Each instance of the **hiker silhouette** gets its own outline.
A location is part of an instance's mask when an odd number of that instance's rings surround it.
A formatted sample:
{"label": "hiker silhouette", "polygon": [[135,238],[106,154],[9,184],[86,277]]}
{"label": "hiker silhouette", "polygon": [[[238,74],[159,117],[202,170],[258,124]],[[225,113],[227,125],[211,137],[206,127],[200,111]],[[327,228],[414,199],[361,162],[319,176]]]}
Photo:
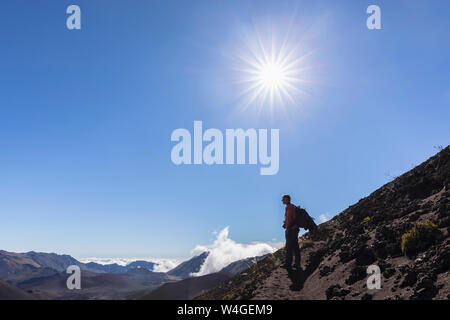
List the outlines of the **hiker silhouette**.
{"label": "hiker silhouette", "polygon": [[285,236],[286,240],[285,251],[285,261],[281,268],[292,269],[292,260],[294,256],[294,266],[298,271],[301,268],[300,263],[300,251],[298,241],[299,226],[297,222],[297,217],[296,213],[297,209],[296,206],[291,203],[291,199],[290,195],[286,194],[282,196],[282,203],[286,206],[285,209],[283,228],[285,228]]}

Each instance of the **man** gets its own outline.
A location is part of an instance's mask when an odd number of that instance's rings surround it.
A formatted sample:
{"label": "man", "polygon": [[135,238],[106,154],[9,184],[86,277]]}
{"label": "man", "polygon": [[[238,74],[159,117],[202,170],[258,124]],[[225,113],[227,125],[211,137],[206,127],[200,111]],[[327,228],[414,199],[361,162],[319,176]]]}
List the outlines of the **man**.
{"label": "man", "polygon": [[285,211],[284,221],[283,228],[285,228],[285,236],[286,240],[285,251],[285,263],[280,267],[290,269],[292,266],[292,257],[295,256],[294,265],[297,270],[300,270],[300,251],[298,241],[299,226],[296,223],[296,207],[291,203],[291,199],[290,195],[286,194],[282,196],[282,203],[286,206]]}

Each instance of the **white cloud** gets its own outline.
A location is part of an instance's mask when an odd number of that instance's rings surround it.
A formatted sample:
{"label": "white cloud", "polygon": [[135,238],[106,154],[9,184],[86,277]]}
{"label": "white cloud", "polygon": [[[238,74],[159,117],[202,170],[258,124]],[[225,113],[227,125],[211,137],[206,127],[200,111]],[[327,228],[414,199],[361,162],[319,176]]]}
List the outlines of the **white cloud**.
{"label": "white cloud", "polygon": [[79,259],[80,262],[86,263],[93,262],[104,265],[111,264],[115,263],[122,266],[125,266],[135,261],[146,261],[156,263],[153,271],[158,272],[166,272],[176,267],[181,261],[176,259],[170,259],[148,258],[104,258],[91,257]]}
{"label": "white cloud", "polygon": [[328,218],[327,214],[321,214],[319,217],[320,224],[321,223],[323,223],[328,221],[329,220],[329,216]]}
{"label": "white cloud", "polygon": [[167,272],[172,269],[179,265],[181,262],[181,261],[173,259],[153,259],[150,261],[157,263],[155,266],[153,271],[158,272]]}
{"label": "white cloud", "polygon": [[193,252],[198,253],[208,251],[209,254],[198,272],[191,275],[195,276],[199,276],[220,271],[223,268],[235,261],[251,257],[260,256],[268,253],[272,253],[278,249],[284,244],[280,243],[274,243],[256,242],[248,244],[241,244],[234,241],[228,237],[229,233],[229,227],[226,227],[218,233],[216,238],[211,245],[199,245],[194,248]]}

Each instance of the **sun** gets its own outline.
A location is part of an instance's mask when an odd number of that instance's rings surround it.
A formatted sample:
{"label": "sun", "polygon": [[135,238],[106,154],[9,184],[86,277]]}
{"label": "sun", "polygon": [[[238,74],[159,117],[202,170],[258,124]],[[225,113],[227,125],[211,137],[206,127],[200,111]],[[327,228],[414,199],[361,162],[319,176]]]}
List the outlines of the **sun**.
{"label": "sun", "polygon": [[282,65],[277,64],[273,63],[268,63],[260,67],[258,76],[260,79],[261,84],[265,89],[270,90],[277,90],[282,86],[286,86],[287,76],[285,69]]}
{"label": "sun", "polygon": [[301,50],[301,42],[295,41],[290,41],[288,36],[279,37],[283,40],[278,42],[276,37],[272,32],[265,36],[256,31],[253,37],[247,37],[244,45],[241,47],[238,55],[239,67],[235,69],[239,71],[238,83],[240,83],[242,88],[242,95],[244,103],[244,108],[255,105],[261,109],[267,107],[271,110],[283,108],[288,104],[298,106],[301,99],[304,95],[304,89],[307,84],[307,74],[308,66],[307,59],[308,55]]}

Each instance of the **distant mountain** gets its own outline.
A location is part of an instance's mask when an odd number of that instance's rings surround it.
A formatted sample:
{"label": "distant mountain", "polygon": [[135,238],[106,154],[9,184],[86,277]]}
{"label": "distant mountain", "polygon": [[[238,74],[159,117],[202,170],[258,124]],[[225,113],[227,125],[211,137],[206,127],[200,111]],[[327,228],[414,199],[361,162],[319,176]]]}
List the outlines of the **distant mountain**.
{"label": "distant mountain", "polygon": [[66,270],[69,265],[77,265],[83,270],[99,273],[124,273],[131,269],[138,268],[143,268],[152,271],[154,270],[156,263],[140,260],[132,262],[125,266],[119,265],[115,263],[105,265],[92,262],[86,264],[79,261],[69,255],[61,255],[53,253],[32,252],[20,253],[16,253],[0,250],[0,279],[9,280],[22,280],[44,271],[41,269],[50,269],[56,272],[62,272]]}
{"label": "distant mountain", "polygon": [[18,253],[12,253],[0,250],[0,279],[6,279],[18,273],[31,272],[36,269],[40,267],[40,265],[25,255]]}
{"label": "distant mountain", "polygon": [[156,263],[145,261],[138,260],[130,263],[125,266],[120,265],[116,263],[110,264],[105,264],[105,265],[92,262],[86,263],[85,265],[88,270],[99,272],[114,273],[124,273],[131,269],[138,268],[143,268],[148,270],[153,271],[156,264]]}
{"label": "distant mountain", "polygon": [[231,274],[219,272],[197,277],[192,277],[176,282],[164,284],[155,290],[138,298],[144,300],[189,300],[213,288],[223,282],[231,278]]}
{"label": "distant mountain", "polygon": [[40,253],[32,251],[25,253],[16,253],[0,250],[0,279],[6,280],[15,279],[22,279],[45,271],[52,270],[59,272],[65,271],[69,265],[78,265],[82,269],[88,270],[89,268],[79,261],[68,255],[60,255],[53,253]]}
{"label": "distant mountain", "polygon": [[116,264],[118,263],[108,264],[104,264],[106,265],[96,263],[94,262],[90,262],[85,264],[85,265],[89,270],[93,270],[97,272],[114,273],[123,273],[127,271],[127,268],[124,266]]}
{"label": "distant mountain", "polygon": [[221,273],[226,273],[234,275],[238,274],[251,267],[258,261],[259,261],[269,255],[270,254],[266,254],[266,255],[256,257],[252,257],[236,261],[230,264],[219,271]]}
{"label": "distant mountain", "polygon": [[0,300],[30,300],[34,299],[30,294],[2,280],[0,280]]}
{"label": "distant mountain", "polygon": [[82,267],[85,265],[69,255],[64,255],[66,254],[61,255],[54,253],[47,253],[37,252],[31,251],[24,254],[25,256],[29,258],[42,267],[53,269],[59,271],[65,271],[69,265],[77,265]]}
{"label": "distant mountain", "polygon": [[199,272],[201,267],[208,256],[210,254],[207,252],[203,252],[203,253],[188,260],[182,263],[173,269],[166,273],[169,275],[179,277],[184,279],[190,277],[192,273],[194,273]]}

